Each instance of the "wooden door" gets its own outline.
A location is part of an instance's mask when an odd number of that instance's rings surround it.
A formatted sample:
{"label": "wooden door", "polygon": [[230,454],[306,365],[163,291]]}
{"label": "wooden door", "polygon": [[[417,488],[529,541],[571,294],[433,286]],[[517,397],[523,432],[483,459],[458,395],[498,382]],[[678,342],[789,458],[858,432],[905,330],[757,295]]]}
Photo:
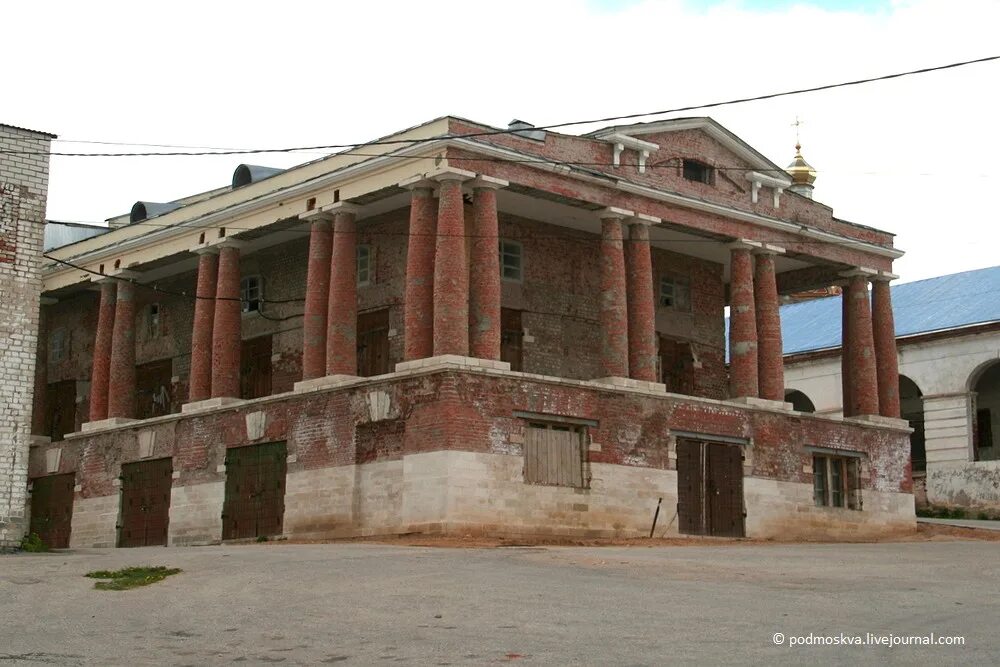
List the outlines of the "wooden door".
{"label": "wooden door", "polygon": [[659,336],[659,345],[660,382],[666,385],[666,390],[669,392],[689,395],[693,393],[693,362],[689,342],[676,340],[665,336]]}
{"label": "wooden door", "polygon": [[69,548],[74,495],[75,477],[73,473],[34,478],[32,484],[29,533],[35,533],[40,537],[44,544],[51,548]]}
{"label": "wooden door", "polygon": [[362,377],[368,377],[385,374],[391,372],[389,354],[389,310],[387,308],[359,314],[357,320],[357,347],[358,375]]}
{"label": "wooden door", "polygon": [[522,311],[505,308],[501,308],[501,343],[500,360],[509,363],[512,371],[523,371],[523,340]]}
{"label": "wooden door", "polygon": [[715,536],[744,537],[743,494],[743,455],[741,446],[716,443],[705,443],[706,472],[706,496],[707,521],[710,534]]}
{"label": "wooden door", "polygon": [[228,449],[226,457],[226,481],[223,514],[223,539],[237,539],[276,535],[282,533],[286,469],[286,443],[279,442]]}
{"label": "wooden door", "polygon": [[738,537],[744,536],[743,480],[743,455],[741,446],[693,440],[679,440],[677,444],[678,500],[678,514],[679,532],[686,534]]}
{"label": "wooden door", "polygon": [[172,359],[164,359],[136,366],[137,412],[137,418],[144,419],[172,413]]}
{"label": "wooden door", "polygon": [[121,506],[121,520],[118,547],[161,546],[167,545],[170,500],[172,481],[172,458],[162,459],[123,464],[122,469]]}
{"label": "wooden door", "polygon": [[241,398],[248,399],[270,396],[272,385],[272,336],[268,335],[242,341],[241,351],[241,370],[240,374],[241,392]]}
{"label": "wooden door", "polygon": [[68,380],[47,385],[45,433],[53,442],[62,440],[64,435],[76,431],[76,380]]}

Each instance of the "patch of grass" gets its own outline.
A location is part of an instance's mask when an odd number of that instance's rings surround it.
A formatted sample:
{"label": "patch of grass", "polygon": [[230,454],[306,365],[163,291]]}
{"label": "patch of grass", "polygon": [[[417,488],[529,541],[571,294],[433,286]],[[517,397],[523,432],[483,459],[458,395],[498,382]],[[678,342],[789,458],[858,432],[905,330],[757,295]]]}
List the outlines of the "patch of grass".
{"label": "patch of grass", "polygon": [[162,580],[171,575],[182,572],[180,568],[167,568],[163,566],[139,566],[119,569],[114,571],[102,570],[87,573],[85,577],[104,580],[95,583],[95,588],[102,590],[125,590],[151,584]]}
{"label": "patch of grass", "polygon": [[49,548],[36,533],[32,533],[29,535],[25,535],[22,540],[20,546],[23,551],[34,553],[48,552]]}

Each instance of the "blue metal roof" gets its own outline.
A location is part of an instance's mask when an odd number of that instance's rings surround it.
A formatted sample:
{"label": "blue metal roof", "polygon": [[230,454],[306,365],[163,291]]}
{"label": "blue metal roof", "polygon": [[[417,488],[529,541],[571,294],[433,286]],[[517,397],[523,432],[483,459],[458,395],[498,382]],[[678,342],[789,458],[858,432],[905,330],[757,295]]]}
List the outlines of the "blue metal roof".
{"label": "blue metal roof", "polygon": [[[970,325],[1000,321],[1000,266],[996,266],[895,285],[891,289],[895,324],[897,337],[951,329]],[[783,350],[785,355],[830,348],[839,348],[841,344],[841,299],[836,296],[782,306],[781,311]]]}

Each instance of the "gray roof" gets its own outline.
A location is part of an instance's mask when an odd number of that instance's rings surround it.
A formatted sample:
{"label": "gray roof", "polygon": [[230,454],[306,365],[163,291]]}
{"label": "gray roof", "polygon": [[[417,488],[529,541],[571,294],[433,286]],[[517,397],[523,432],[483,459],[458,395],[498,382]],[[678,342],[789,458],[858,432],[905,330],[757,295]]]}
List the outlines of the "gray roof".
{"label": "gray roof", "polygon": [[[949,330],[972,325],[1000,321],[1000,266],[996,266],[895,285],[891,289],[896,333],[898,337]],[[841,298],[829,297],[800,303],[785,305],[781,309],[784,355],[841,347]]]}
{"label": "gray roof", "polygon": [[83,223],[63,222],[48,220],[45,225],[44,230],[43,251],[47,252],[53,249],[67,245],[99,235],[109,231],[109,227]]}

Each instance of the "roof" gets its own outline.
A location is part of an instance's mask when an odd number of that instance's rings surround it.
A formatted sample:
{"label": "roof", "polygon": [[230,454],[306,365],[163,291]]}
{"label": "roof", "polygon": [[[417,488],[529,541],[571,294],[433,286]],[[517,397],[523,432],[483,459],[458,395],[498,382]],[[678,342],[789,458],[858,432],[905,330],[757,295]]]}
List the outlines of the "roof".
{"label": "roof", "polygon": [[[1000,321],[1000,266],[995,266],[891,286],[894,317],[897,337],[917,335]],[[781,307],[783,350],[785,355],[841,347],[841,299],[828,297]]]}
{"label": "roof", "polygon": [[44,229],[43,252],[47,251],[108,232],[109,228],[103,225],[47,220]]}
{"label": "roof", "polygon": [[0,123],[0,127],[3,127],[44,136],[53,139],[57,138],[57,135],[50,133],[31,129],[13,125]]}

